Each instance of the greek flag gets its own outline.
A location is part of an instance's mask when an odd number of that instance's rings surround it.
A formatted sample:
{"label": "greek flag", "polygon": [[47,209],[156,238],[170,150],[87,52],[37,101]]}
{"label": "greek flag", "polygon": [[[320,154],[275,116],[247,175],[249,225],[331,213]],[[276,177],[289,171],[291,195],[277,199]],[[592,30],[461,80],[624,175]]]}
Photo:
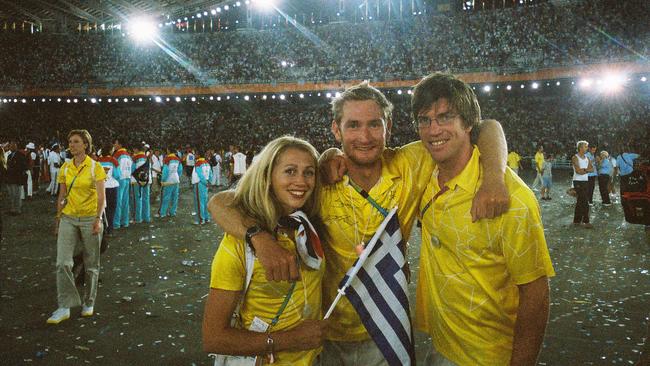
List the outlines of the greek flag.
{"label": "greek flag", "polygon": [[339,285],[339,293],[345,295],[358,313],[365,327],[390,365],[410,365],[415,363],[413,336],[411,326],[409,304],[407,293],[406,260],[404,256],[405,250],[405,244],[402,238],[398,219],[395,213],[398,208],[394,208],[388,215],[353,266],[347,273]]}

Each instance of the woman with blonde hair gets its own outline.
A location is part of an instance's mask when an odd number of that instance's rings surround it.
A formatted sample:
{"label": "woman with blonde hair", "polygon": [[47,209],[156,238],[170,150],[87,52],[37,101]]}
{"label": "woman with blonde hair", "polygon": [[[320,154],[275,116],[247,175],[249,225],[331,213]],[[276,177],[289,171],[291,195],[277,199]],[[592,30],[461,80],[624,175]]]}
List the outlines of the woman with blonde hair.
{"label": "woman with blonde hair", "polygon": [[575,189],[577,199],[574,214],[574,218],[573,223],[575,226],[582,225],[587,228],[593,228],[592,224],[590,224],[589,219],[588,188],[588,173],[594,171],[591,162],[585,154],[589,146],[587,141],[578,141],[576,145],[577,149],[577,153],[572,158],[572,164],[574,172],[573,179],[573,185]]}
{"label": "woman with blonde hair", "polygon": [[[72,130],[68,135],[68,143],[72,159],[61,167],[57,181],[60,186],[57,204],[57,211],[55,231],[57,235],[57,252],[56,267],[58,308],[47,321],[48,324],[57,324],[69,318],[71,307],[82,305],[81,316],[88,317],[93,316],[100,268],[100,246],[103,230],[102,215],[105,204],[105,185],[106,173],[100,164],[89,157],[93,150],[91,135],[85,130]],[[72,271],[74,251],[77,246],[82,247],[85,272],[85,287],[83,304],[75,285],[75,279]]]}
{"label": "woman with blonde hair", "polygon": [[234,360],[260,363],[273,362],[279,365],[312,365],[321,348],[325,323],[321,318],[321,283],[325,265],[319,238],[316,231],[318,217],[319,193],[318,153],[307,141],[287,136],[272,140],[260,154],[259,158],[246,172],[236,187],[232,204],[261,225],[250,229],[271,231],[284,249],[295,252],[299,263],[300,279],[295,282],[272,282],[267,279],[265,272],[252,252],[249,240],[251,233],[247,233],[247,240],[239,240],[228,234],[224,236],[213,260],[210,288],[203,321],[203,343],[205,352],[216,352],[225,364]]}

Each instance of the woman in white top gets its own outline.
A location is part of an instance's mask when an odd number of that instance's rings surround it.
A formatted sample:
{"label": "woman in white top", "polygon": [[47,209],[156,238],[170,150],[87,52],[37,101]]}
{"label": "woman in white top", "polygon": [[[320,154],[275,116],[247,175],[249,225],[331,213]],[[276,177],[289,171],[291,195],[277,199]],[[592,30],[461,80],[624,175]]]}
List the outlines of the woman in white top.
{"label": "woman in white top", "polygon": [[588,173],[593,171],[593,166],[585,154],[588,148],[588,141],[577,141],[577,153],[572,158],[572,164],[574,172],[573,179],[573,185],[576,191],[577,199],[574,214],[573,224],[577,226],[582,224],[585,228],[590,228],[594,227],[589,223],[588,186]]}

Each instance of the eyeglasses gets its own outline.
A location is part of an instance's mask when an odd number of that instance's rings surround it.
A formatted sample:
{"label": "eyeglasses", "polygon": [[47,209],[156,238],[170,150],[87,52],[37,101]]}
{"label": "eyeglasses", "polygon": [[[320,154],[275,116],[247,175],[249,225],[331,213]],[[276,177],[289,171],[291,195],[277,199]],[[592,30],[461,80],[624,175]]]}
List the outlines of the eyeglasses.
{"label": "eyeglasses", "polygon": [[433,119],[427,116],[418,116],[414,122],[419,128],[425,128],[430,127],[434,120],[438,126],[443,126],[452,123],[459,114],[453,113],[444,113]]}

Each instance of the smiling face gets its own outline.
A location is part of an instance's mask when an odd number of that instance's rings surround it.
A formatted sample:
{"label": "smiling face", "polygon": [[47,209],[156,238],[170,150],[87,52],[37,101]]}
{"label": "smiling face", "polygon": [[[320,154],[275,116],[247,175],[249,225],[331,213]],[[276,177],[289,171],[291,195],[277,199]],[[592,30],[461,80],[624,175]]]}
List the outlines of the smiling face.
{"label": "smiling face", "polygon": [[391,121],[386,122],[382,111],[379,105],[374,100],[365,100],[361,101],[349,101],[345,102],[340,123],[332,121],[332,131],[337,141],[341,143],[343,151],[352,162],[360,166],[365,166],[372,165],[378,162],[385,147],[387,134],[391,127]]}
{"label": "smiling face", "polygon": [[303,207],[313,192],[316,182],[316,163],[311,155],[306,151],[292,147],[287,149],[279,155],[273,167],[271,179],[271,187],[276,199],[278,200],[283,210],[282,215],[288,215]]}
{"label": "smiling face", "polygon": [[76,134],[74,134],[69,137],[68,142],[68,147],[70,151],[72,156],[77,156],[85,154],[88,146],[83,140],[81,136]]}
{"label": "smiling face", "polygon": [[[435,101],[430,107],[419,112],[417,117],[428,117],[431,121],[430,126],[418,127],[418,133],[424,145],[434,160],[441,168],[453,168],[460,164],[465,165],[467,157],[471,156],[471,148],[470,137],[471,127],[466,127],[462,120],[462,117],[452,110],[447,98],[442,98]],[[442,126],[437,121],[445,121]]]}

